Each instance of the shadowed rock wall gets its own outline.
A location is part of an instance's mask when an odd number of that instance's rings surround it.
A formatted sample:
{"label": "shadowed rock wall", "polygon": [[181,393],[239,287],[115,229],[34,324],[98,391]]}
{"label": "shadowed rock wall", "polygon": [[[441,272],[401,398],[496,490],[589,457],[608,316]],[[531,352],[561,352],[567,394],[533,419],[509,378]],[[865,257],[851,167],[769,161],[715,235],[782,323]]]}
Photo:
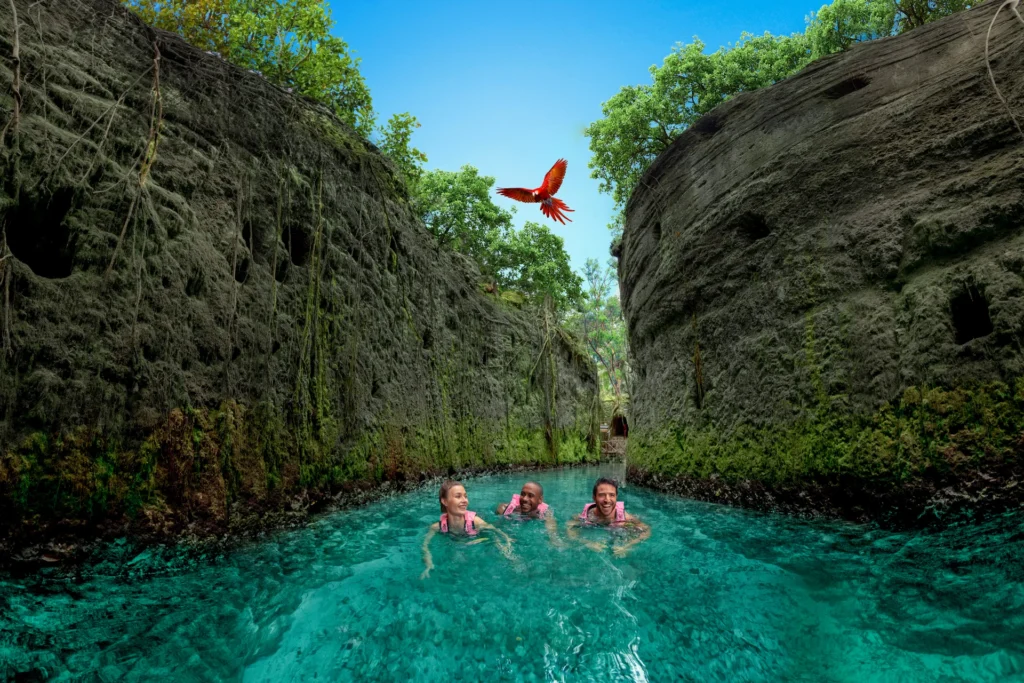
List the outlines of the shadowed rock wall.
{"label": "shadowed rock wall", "polygon": [[[986,31],[998,4],[990,3],[896,37],[866,43],[817,62],[773,87],[736,97],[700,120],[654,163],[629,201],[619,269],[635,377],[628,456],[633,479],[703,498],[771,508],[817,509],[861,519],[941,513],[951,507],[1017,504],[1020,469],[1024,311],[1024,140],[989,81],[984,54]],[[991,71],[1012,111],[1024,119],[1024,28],[1004,10],[991,33]]]}
{"label": "shadowed rock wall", "polygon": [[231,513],[278,508],[297,497],[314,501],[351,486],[407,481],[457,470],[579,461],[596,455],[597,379],[591,360],[549,322],[481,293],[479,273],[470,261],[438,248],[410,209],[404,188],[379,152],[324,110],[163,32],[150,30],[112,0],[18,1],[21,105],[15,122],[14,21],[8,2],[0,8],[0,125],[5,124],[0,220],[7,238],[0,273],[0,533],[27,532],[61,520],[70,529],[91,521],[130,519],[171,532],[188,524],[227,529]]}

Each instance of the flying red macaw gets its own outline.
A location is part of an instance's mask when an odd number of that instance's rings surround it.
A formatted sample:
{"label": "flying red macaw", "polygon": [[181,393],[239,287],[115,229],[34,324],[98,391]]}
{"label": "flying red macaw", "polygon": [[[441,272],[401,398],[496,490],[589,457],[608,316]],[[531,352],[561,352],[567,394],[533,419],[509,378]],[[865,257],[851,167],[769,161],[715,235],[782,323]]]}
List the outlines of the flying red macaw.
{"label": "flying red macaw", "polygon": [[573,211],[560,199],[554,197],[561,185],[565,175],[567,163],[565,159],[559,159],[547,173],[541,186],[535,189],[517,188],[497,188],[497,193],[515,200],[528,203],[541,203],[540,210],[548,217],[559,221],[564,225],[566,220],[573,222],[564,215],[563,211]]}

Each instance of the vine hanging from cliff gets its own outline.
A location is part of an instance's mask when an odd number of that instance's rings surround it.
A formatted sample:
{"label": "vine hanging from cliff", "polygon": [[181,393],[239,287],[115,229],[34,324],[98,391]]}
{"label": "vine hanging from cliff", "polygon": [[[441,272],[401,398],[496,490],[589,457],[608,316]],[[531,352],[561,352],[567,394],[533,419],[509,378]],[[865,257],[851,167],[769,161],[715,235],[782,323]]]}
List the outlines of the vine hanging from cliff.
{"label": "vine hanging from cliff", "polygon": [[1005,0],[997,9],[993,16],[987,31],[986,35],[984,48],[987,72],[996,94],[998,98],[1003,105],[1019,133],[1024,137],[1024,131],[1009,105],[999,88],[997,84],[992,70],[989,52],[990,38],[996,21],[1000,13],[1007,6],[1022,26],[1024,26],[1024,16],[1021,15],[1018,9],[1020,0]]}
{"label": "vine hanging from cliff", "polygon": [[156,159],[161,130],[163,123],[163,108],[159,78],[160,51],[156,40],[153,40],[154,55],[152,68],[153,74],[153,83],[151,93],[151,107],[150,128],[140,165],[138,180],[128,211],[105,274],[105,278],[110,275],[137,205],[143,194],[148,191],[146,185],[151,170]]}

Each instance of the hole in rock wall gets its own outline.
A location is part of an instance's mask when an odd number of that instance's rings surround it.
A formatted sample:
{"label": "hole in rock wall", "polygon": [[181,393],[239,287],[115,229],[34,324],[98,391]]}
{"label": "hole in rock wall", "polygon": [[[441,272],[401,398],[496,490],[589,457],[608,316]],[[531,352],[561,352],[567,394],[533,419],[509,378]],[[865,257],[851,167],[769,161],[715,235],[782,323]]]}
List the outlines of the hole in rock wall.
{"label": "hole in rock wall", "polygon": [[288,258],[279,254],[274,277],[278,283],[284,283],[287,277],[290,263]]}
{"label": "hole in rock wall", "polygon": [[311,235],[306,233],[300,225],[292,224],[287,227],[284,233],[286,247],[292,263],[297,266],[303,266],[307,264],[310,257],[312,245]]}
{"label": "hole in rock wall", "polygon": [[662,228],[660,222],[656,222],[653,227],[652,234],[654,238],[659,243],[662,235]]}
{"label": "hole in rock wall", "polygon": [[8,209],[2,219],[6,229],[8,245],[14,256],[27,265],[37,276],[50,279],[64,278],[71,274],[77,243],[65,221],[74,204],[74,191],[70,189],[59,189],[51,195],[37,198],[24,193],[19,204]]}
{"label": "hole in rock wall", "polygon": [[990,317],[988,303],[982,292],[974,285],[970,285],[963,288],[951,301],[951,314],[957,344],[964,344],[971,340],[986,336],[993,331],[993,325]]}
{"label": "hole in rock wall", "polygon": [[854,76],[835,85],[824,91],[824,96],[828,99],[838,99],[857,91],[869,85],[870,80],[863,76]]}
{"label": "hole in rock wall", "polygon": [[628,424],[626,418],[620,415],[617,415],[612,418],[610,429],[611,436],[616,437],[628,437]]}
{"label": "hole in rock wall", "polygon": [[243,256],[238,259],[235,269],[234,278],[239,283],[244,283],[247,279],[250,266],[250,260],[247,256]]}
{"label": "hole in rock wall", "polygon": [[699,119],[692,125],[692,129],[699,133],[706,135],[713,135],[723,128],[723,122],[720,117],[711,114],[707,114]]}
{"label": "hole in rock wall", "polygon": [[771,233],[771,229],[765,220],[763,216],[752,212],[745,212],[736,219],[735,228],[740,236],[752,242],[768,237]]}
{"label": "hole in rock wall", "polygon": [[195,270],[189,277],[186,282],[185,291],[188,296],[197,297],[201,295],[205,288],[205,278],[204,273],[200,270]]}

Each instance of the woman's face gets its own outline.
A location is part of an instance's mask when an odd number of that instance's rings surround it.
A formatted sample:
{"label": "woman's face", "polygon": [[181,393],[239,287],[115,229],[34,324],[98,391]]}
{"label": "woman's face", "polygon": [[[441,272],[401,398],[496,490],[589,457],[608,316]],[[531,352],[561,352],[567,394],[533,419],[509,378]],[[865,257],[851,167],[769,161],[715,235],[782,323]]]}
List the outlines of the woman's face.
{"label": "woman's face", "polygon": [[448,512],[454,514],[464,514],[468,506],[468,499],[464,486],[457,485],[449,489],[445,498],[440,499]]}

